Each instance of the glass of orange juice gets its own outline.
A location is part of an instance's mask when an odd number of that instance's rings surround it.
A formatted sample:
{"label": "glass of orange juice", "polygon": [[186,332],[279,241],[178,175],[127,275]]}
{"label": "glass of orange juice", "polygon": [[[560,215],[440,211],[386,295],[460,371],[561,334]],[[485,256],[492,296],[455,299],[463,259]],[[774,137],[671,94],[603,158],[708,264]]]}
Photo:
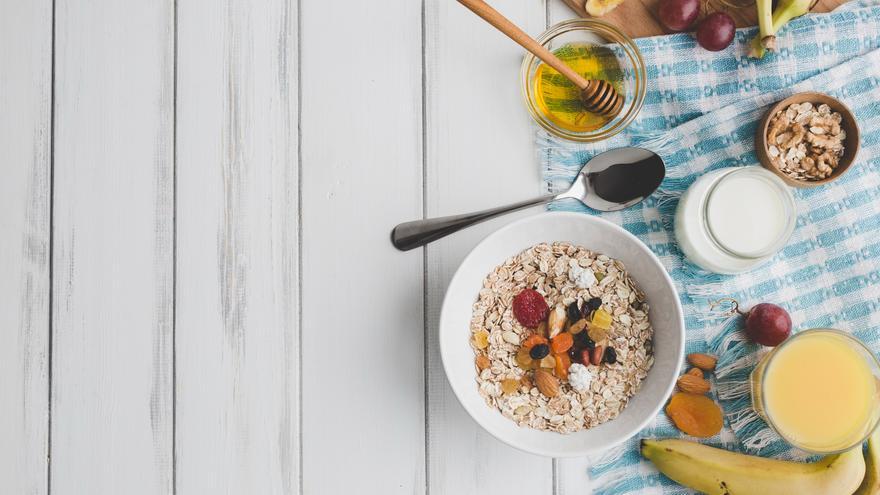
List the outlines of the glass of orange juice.
{"label": "glass of orange juice", "polygon": [[814,329],[797,333],[767,354],[750,375],[753,407],[779,435],[796,447],[812,453],[825,454],[845,451],[861,443],[873,432],[880,419],[880,362],[862,342],[842,331],[830,329]]}

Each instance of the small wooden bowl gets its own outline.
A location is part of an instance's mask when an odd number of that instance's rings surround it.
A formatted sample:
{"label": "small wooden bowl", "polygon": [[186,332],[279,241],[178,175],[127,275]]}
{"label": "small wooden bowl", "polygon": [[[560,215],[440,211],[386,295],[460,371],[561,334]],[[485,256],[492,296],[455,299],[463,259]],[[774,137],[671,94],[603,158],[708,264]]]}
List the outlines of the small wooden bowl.
{"label": "small wooden bowl", "polygon": [[[860,147],[860,138],[858,125],[852,112],[844,103],[826,94],[813,92],[798,93],[776,103],[764,116],[757,127],[755,139],[755,147],[758,158],[763,167],[769,170],[778,176],[789,185],[801,188],[814,187],[830,183],[844,174],[854,162]],[[844,141],[844,153],[839,163],[830,176],[824,179],[814,181],[794,179],[780,170],[771,162],[766,139],[769,122],[775,114],[793,104],[809,102],[815,105],[827,104],[834,111],[842,115],[841,127],[847,135]]]}

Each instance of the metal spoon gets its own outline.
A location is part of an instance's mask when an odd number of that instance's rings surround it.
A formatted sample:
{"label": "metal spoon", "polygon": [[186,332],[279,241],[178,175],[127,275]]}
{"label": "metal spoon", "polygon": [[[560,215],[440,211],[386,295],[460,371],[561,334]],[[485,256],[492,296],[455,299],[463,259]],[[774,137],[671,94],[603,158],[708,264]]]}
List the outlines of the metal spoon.
{"label": "metal spoon", "polygon": [[593,209],[601,211],[615,211],[637,204],[654,192],[665,177],[665,165],[657,154],[642,148],[629,147],[610,150],[595,156],[583,166],[570,188],[563,192],[492,209],[466,214],[413,221],[400,224],[394,228],[391,234],[392,244],[399,250],[406,251],[422,246],[469,226],[506,213],[562,199],[573,198]]}

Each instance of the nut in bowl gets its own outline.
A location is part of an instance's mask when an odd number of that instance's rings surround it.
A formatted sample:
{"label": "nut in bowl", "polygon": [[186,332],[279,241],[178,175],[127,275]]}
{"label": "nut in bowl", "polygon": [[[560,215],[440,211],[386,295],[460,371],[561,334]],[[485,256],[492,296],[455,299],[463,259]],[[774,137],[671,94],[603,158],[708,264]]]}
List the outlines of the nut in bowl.
{"label": "nut in bowl", "polygon": [[[530,453],[556,457],[579,456],[611,447],[634,435],[657,414],[675,385],[683,357],[683,315],[675,288],[662,265],[644,244],[624,230],[599,218],[583,214],[555,212],[525,218],[498,230],[479,244],[464,261],[449,285],[440,318],[440,347],[445,371],[455,394],[469,414],[486,430],[506,443]],[[507,274],[514,265],[523,267]]]}
{"label": "nut in bowl", "polygon": [[771,108],[760,122],[756,131],[756,152],[762,165],[778,176],[789,185],[796,187],[813,187],[829,183],[844,174],[854,162],[860,146],[859,128],[854,116],[847,106],[840,101],[828,95],[812,92],[805,92],[796,94],[777,103]]}

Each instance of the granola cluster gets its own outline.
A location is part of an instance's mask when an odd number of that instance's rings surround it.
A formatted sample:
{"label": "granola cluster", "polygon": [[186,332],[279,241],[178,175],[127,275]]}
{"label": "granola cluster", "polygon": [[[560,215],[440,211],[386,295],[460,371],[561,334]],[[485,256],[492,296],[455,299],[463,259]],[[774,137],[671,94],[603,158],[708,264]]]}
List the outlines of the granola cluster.
{"label": "granola cluster", "polygon": [[[521,426],[564,433],[569,433],[593,427],[617,417],[640,387],[653,363],[652,342],[653,333],[644,296],[621,262],[569,243],[544,244],[534,246],[507,260],[487,276],[473,308],[471,324],[471,345],[474,350],[479,392],[489,405]],[[591,304],[601,305],[592,309],[592,316],[575,322],[568,318],[563,332],[574,333],[575,341],[587,342],[583,361],[578,357],[582,351],[567,344],[560,348],[555,367],[544,367],[544,352],[532,353],[533,360],[531,366],[516,358],[528,341],[541,342],[540,333],[546,331],[552,349],[560,340],[552,335],[552,321],[537,328],[526,328],[516,318],[512,307],[514,297],[526,290],[538,291],[551,307],[580,307],[589,313]],[[598,359],[589,360],[590,352],[601,348]],[[610,315],[610,322],[597,321],[596,315]],[[586,335],[601,335],[601,341],[593,341]]]}

